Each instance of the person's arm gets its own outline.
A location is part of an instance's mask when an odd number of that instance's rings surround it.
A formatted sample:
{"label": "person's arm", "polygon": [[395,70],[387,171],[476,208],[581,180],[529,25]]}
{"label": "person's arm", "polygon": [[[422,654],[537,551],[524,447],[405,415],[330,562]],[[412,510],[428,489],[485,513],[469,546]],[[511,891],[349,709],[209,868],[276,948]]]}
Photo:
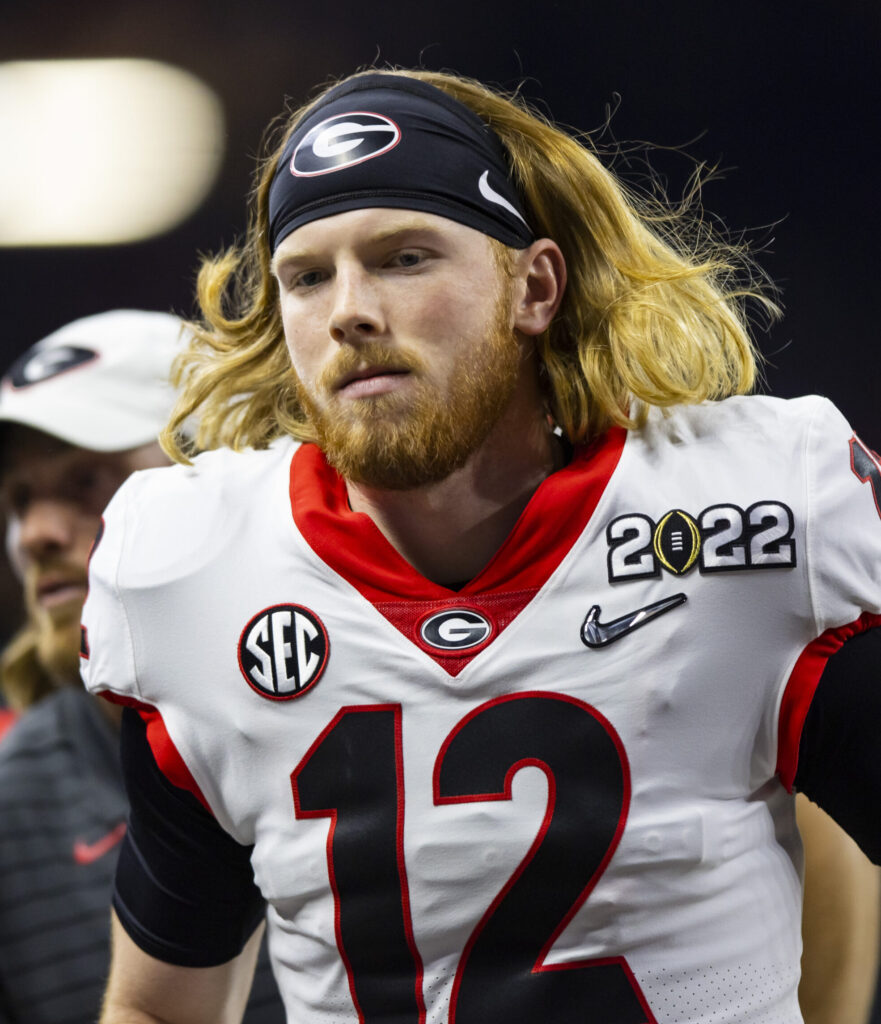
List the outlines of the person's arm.
{"label": "person's arm", "polygon": [[798,824],[803,837],[805,856],[805,894],[804,898],[802,978],[799,990],[799,999],[806,1024],[864,1024],[869,1018],[876,986],[881,920],[881,873],[827,814],[800,795],[797,801]]}
{"label": "person's arm", "polygon": [[881,622],[849,637],[825,660],[802,725],[794,783],[796,789],[822,808],[844,829],[874,863],[881,865],[881,760],[878,756],[878,732],[881,721],[881,627]]}
{"label": "person's arm", "polygon": [[258,927],[239,955],[226,963],[209,967],[185,967],[164,962],[143,951],[130,937],[113,912],[112,919],[112,954],[110,974],[99,1024],[237,1024],[241,1021],[250,990],[263,927]]}
{"label": "person's arm", "polygon": [[130,802],[129,825],[120,850],[113,897],[112,958],[101,1024],[239,1024],[250,991],[266,908],[255,884],[250,859],[251,848],[235,842],[194,794],[169,782],[153,755],[144,718],[127,707],[121,719],[121,750],[123,770]]}
{"label": "person's arm", "polygon": [[[850,637],[826,660],[805,716],[800,740],[795,786],[831,816],[803,801],[799,827],[808,826],[805,835],[806,872],[803,977],[800,993],[807,1024],[860,1024],[868,1018],[877,977],[879,882],[878,871],[862,854],[881,864],[881,763],[877,756],[878,723],[881,719],[881,627],[876,626]],[[835,821],[856,841],[854,845],[836,828]]]}

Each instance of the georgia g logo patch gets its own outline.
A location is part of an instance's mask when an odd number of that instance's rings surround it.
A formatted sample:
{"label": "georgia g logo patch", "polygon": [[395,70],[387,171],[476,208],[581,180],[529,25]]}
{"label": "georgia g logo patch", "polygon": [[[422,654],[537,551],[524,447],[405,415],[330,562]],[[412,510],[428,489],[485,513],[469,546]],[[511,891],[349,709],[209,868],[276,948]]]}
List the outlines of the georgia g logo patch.
{"label": "georgia g logo patch", "polygon": [[329,653],[329,642],[326,630],[320,619],[306,607],[285,604],[272,606],[261,611],[248,622],[240,636],[238,653],[241,672],[251,688],[261,696],[274,700],[290,700],[302,695],[315,686],[325,669]]}
{"label": "georgia g logo patch", "polygon": [[447,652],[456,652],[470,650],[486,643],[493,634],[492,624],[485,616],[473,610],[461,608],[453,608],[430,614],[421,621],[419,628],[419,636],[423,643],[436,650]]}
{"label": "georgia g logo patch", "polygon": [[384,154],[396,146],[401,138],[401,131],[396,123],[383,115],[369,112],[354,111],[329,117],[311,129],[295,148],[290,164],[290,172],[296,177],[308,177],[330,173],[347,168]]}

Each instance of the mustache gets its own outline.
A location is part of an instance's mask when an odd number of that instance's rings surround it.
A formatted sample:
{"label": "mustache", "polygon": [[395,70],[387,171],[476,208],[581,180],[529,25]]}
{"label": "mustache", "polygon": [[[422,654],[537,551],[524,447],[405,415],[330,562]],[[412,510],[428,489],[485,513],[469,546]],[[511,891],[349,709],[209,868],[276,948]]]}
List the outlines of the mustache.
{"label": "mustache", "polygon": [[364,342],[355,347],[343,346],[318,377],[317,386],[320,392],[333,392],[344,377],[363,369],[405,371],[419,373],[424,370],[424,363],[416,354],[405,349],[388,346],[380,342]]}

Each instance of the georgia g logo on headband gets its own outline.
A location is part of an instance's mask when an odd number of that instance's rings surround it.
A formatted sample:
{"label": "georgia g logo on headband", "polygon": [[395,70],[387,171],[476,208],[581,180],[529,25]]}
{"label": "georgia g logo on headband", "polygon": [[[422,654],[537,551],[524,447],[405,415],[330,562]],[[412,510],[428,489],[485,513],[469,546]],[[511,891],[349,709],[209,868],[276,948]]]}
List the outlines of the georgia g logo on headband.
{"label": "georgia g logo on headband", "polygon": [[308,177],[335,172],[384,154],[396,146],[401,138],[401,131],[396,123],[383,115],[369,112],[353,111],[331,117],[321,122],[309,131],[295,148],[290,163],[291,174],[298,177]]}

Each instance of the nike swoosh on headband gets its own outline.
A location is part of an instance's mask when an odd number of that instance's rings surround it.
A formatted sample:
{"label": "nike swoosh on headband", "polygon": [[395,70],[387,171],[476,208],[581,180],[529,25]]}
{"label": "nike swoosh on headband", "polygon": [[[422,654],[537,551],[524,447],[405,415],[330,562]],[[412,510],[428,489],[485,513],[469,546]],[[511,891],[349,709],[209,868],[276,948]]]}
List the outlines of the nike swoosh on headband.
{"label": "nike swoosh on headband", "polygon": [[489,170],[485,170],[479,178],[478,187],[481,195],[488,201],[502,207],[507,210],[519,219],[524,225],[528,227],[524,218],[510,202],[492,188],[488,182],[488,178]]}

